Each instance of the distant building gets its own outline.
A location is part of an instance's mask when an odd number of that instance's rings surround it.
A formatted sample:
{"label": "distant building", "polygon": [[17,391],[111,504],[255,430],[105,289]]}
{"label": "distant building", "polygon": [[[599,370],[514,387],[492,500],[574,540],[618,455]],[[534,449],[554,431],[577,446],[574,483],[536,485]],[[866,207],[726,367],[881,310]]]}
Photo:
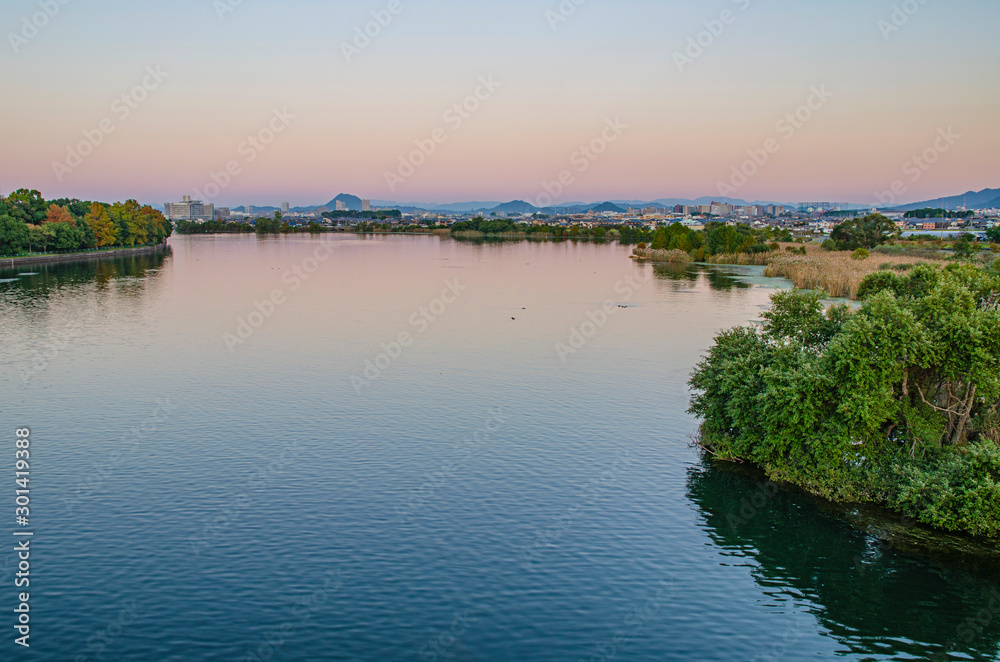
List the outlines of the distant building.
{"label": "distant building", "polygon": [[252,217],[254,216],[255,211],[255,207],[252,205],[246,205],[245,208],[245,212],[247,216]]}
{"label": "distant building", "polygon": [[283,215],[287,215],[289,213],[290,209],[290,203],[286,201],[281,203],[281,210]]}
{"label": "distant building", "polygon": [[336,211],[346,211],[347,209],[347,204],[343,201],[339,200],[337,201],[336,202]]}
{"label": "distant building", "polygon": [[231,215],[231,209],[224,207],[220,207],[215,210],[215,218],[218,220],[226,221],[230,219]]}
{"label": "distant building", "polygon": [[361,203],[362,208],[362,212],[367,212],[371,211],[371,201],[367,199],[363,199]]}
{"label": "distant building", "polygon": [[734,209],[733,205],[715,202],[713,202],[708,213],[717,216],[724,216],[733,214]]}
{"label": "distant building", "polygon": [[165,215],[171,221],[181,220],[198,221],[204,221],[213,220],[215,216],[213,203],[204,203],[200,201],[193,201],[190,196],[183,196],[182,202],[176,203],[167,203],[164,205]]}

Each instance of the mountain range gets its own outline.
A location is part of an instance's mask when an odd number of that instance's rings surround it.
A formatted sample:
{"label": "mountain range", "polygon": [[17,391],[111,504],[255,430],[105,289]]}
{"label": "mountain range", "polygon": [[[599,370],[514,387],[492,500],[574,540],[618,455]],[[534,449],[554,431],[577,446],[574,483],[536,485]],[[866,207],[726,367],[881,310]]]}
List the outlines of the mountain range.
{"label": "mountain range", "polygon": [[[433,203],[402,203],[384,200],[372,200],[373,207],[397,209],[406,213],[439,212],[449,213],[518,214],[577,214],[591,212],[626,212],[628,207],[641,208],[656,207],[670,210],[677,205],[706,205],[716,202],[738,206],[765,205],[782,205],[789,209],[798,209],[799,203],[764,200],[747,201],[743,199],[713,196],[692,199],[682,198],[661,198],[653,200],[627,199],[590,203],[574,201],[555,206],[539,207],[523,200],[516,200],[504,203],[495,201],[477,201],[441,204]],[[893,208],[898,211],[907,211],[929,207],[956,210],[959,206],[973,209],[1000,208],[1000,189],[985,189],[978,192],[970,191],[964,194],[938,199],[912,203]],[[357,196],[341,193],[324,205],[331,210],[336,209],[337,202],[343,202],[348,210],[361,211],[362,199]],[[291,212],[313,212],[318,206],[294,207]],[[864,210],[871,209],[870,205],[850,204],[849,208]],[[278,207],[256,206],[257,211],[276,211]],[[241,207],[233,211],[247,211]]]}
{"label": "mountain range", "polygon": [[965,194],[914,203],[896,207],[897,211],[910,211],[919,209],[932,208],[942,209],[953,211],[960,207],[971,209],[985,209],[1000,208],[1000,189],[985,189],[978,192],[970,191]]}

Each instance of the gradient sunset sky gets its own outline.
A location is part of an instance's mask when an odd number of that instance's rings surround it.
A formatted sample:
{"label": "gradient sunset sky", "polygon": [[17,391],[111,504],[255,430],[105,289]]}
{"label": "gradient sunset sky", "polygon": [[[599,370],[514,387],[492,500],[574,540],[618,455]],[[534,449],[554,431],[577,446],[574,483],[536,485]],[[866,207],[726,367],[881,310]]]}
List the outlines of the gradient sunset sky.
{"label": "gradient sunset sky", "polygon": [[[902,181],[904,203],[1000,185],[1000,4],[995,0],[715,0],[707,2],[660,0],[581,1],[567,17],[560,16],[560,0],[399,0],[400,10],[368,46],[348,59],[342,49],[390,1],[324,2],[317,0],[176,0],[165,2],[70,0],[32,37],[24,22],[39,11],[39,0],[6,0],[0,23],[6,39],[0,58],[5,88],[0,139],[0,193],[27,186],[46,195],[111,200],[133,197],[155,205],[197,192],[219,205],[321,205],[340,192],[399,202],[532,201],[565,169],[574,177],[557,202],[719,196],[718,184],[770,138],[781,146],[733,196],[750,200],[875,202],[875,192]],[[393,191],[385,175],[438,128],[448,139]],[[585,171],[571,161],[573,153],[599,136],[610,118],[629,126]],[[459,127],[444,117],[448,109],[474,92],[483,76],[502,83]],[[115,126],[80,164],[57,176],[53,163],[67,163],[67,151],[107,119]],[[240,144],[267,126],[276,108],[295,117],[251,162]],[[791,137],[777,123],[808,100],[815,85],[833,93]],[[148,67],[158,68],[168,76],[125,116],[115,100],[143,81]],[[949,129],[959,136],[919,177],[903,167]],[[680,70],[675,58],[726,9],[733,13],[719,35],[700,35],[707,47]],[[204,194],[212,176],[235,160],[241,171],[213,197]],[[894,5],[919,7],[892,31]]]}

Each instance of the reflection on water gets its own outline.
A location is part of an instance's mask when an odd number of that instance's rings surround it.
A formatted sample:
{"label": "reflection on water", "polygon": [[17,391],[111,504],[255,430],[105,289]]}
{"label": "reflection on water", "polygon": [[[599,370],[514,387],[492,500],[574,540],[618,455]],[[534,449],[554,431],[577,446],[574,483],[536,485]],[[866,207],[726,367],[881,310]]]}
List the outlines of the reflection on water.
{"label": "reflection on water", "polygon": [[18,268],[0,268],[0,286],[13,287],[37,296],[49,294],[61,287],[72,284],[93,283],[99,286],[105,286],[114,281],[120,281],[125,287],[141,289],[143,282],[139,280],[162,268],[172,255],[172,249],[168,247],[164,250],[147,254],[121,257],[83,260],[74,262],[34,265]]}
{"label": "reflection on water", "polygon": [[[930,650],[946,659],[995,660],[1000,648],[1000,582],[957,572],[958,566],[937,566],[902,552],[854,527],[836,512],[826,513],[799,492],[778,487],[748,468],[722,463],[709,462],[688,472],[688,497],[698,506],[711,541],[728,552],[736,566],[752,560],[752,575],[763,591],[778,605],[808,600],[819,624],[853,654],[892,655],[891,659],[924,659]],[[953,652],[969,657],[947,656]]]}
{"label": "reflection on water", "polygon": [[736,289],[751,289],[753,285],[740,277],[737,273],[724,267],[704,265],[698,265],[687,263],[653,263],[653,271],[657,278],[672,281],[683,281],[695,283],[704,276],[713,290],[725,291]]}
{"label": "reflection on water", "polygon": [[37,265],[0,270],[0,344],[4,349],[0,359],[0,383],[11,382],[25,385],[54,366],[59,367],[75,350],[119,339],[123,342],[134,336],[134,324],[148,296],[155,291],[159,276],[171,259],[170,247],[150,254]]}

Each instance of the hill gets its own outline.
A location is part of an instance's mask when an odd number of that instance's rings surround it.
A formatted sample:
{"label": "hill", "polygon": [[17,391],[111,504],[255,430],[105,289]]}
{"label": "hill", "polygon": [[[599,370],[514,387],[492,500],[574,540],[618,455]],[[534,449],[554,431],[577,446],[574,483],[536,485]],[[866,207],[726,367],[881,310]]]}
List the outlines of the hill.
{"label": "hill", "polygon": [[912,203],[894,208],[898,211],[909,211],[928,208],[935,208],[953,211],[961,207],[972,209],[994,208],[1000,205],[1000,189],[985,189],[978,192],[970,191],[965,194]]}
{"label": "hill", "polygon": [[362,205],[362,201],[359,197],[347,194],[341,193],[325,205],[327,207],[331,210],[336,210],[337,201],[344,202],[348,210],[353,211],[361,211]]}

